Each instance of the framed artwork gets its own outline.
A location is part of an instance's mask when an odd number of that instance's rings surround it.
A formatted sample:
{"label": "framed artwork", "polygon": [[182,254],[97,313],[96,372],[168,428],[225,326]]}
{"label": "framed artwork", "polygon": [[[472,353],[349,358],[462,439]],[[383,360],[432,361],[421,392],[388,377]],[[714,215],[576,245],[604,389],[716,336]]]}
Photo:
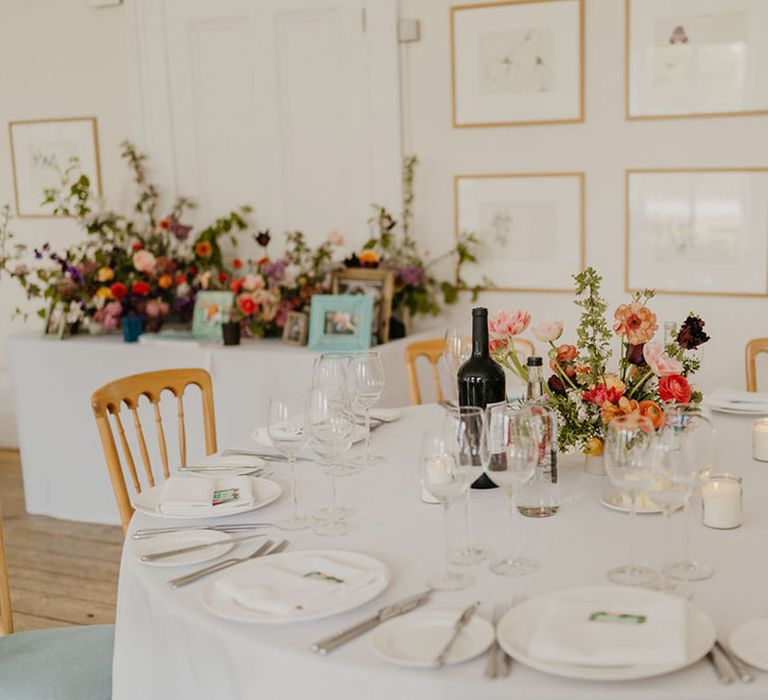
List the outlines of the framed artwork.
{"label": "framed artwork", "polygon": [[500,2],[453,6],[450,15],[451,39],[452,120],[454,127],[506,126],[582,122],[584,117],[584,0],[509,0]]}
{"label": "framed artwork", "polygon": [[192,324],[192,337],[209,340],[222,340],[222,322],[229,320],[231,310],[234,304],[234,294],[229,291],[199,291],[196,296]]}
{"label": "framed artwork", "polygon": [[768,296],[768,168],[628,170],[626,174],[626,215],[625,282],[628,291],[655,288],[659,293],[740,296]]}
{"label": "framed artwork", "polygon": [[347,268],[333,272],[332,283],[332,294],[365,294],[371,296],[373,302],[372,325],[375,344],[389,342],[389,325],[391,316],[395,274],[393,270],[354,268]]}
{"label": "framed artwork", "polygon": [[282,338],[285,342],[298,345],[305,345],[307,342],[308,334],[309,318],[307,314],[300,312],[288,312],[283,329],[283,334]]}
{"label": "framed artwork", "polygon": [[533,291],[572,292],[572,275],[582,270],[585,264],[584,221],[584,173],[534,173],[530,174],[505,174],[459,175],[454,178],[455,233],[474,232],[478,238],[478,264],[463,269],[463,286],[486,286],[486,278],[493,282],[488,291]]}
{"label": "framed artwork", "polygon": [[768,4],[763,0],[625,0],[626,42],[626,114],[628,119],[647,119],[768,114],[768,45],[764,39],[768,34]]}
{"label": "framed artwork", "polygon": [[315,351],[354,351],[365,350],[371,346],[373,301],[371,296],[364,294],[355,295],[314,295],[311,300],[309,338],[309,349]]}
{"label": "framed artwork", "polygon": [[89,179],[92,186],[98,194],[102,195],[97,125],[95,116],[57,119],[14,121],[9,123],[10,145],[16,212],[18,217],[53,217],[53,205],[42,205],[45,189],[60,185],[61,172],[69,166],[73,159],[77,159],[81,170]]}

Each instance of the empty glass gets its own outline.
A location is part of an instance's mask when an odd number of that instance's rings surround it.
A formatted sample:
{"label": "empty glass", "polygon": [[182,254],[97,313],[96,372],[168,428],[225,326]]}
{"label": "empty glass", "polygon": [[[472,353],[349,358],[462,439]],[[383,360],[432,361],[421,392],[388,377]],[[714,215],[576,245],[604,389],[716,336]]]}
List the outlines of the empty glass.
{"label": "empty glass", "polygon": [[[504,490],[509,499],[510,526],[514,533],[517,510],[516,495],[519,489],[533,478],[537,463],[537,444],[526,431],[521,431],[516,425],[515,414],[505,402],[487,407],[487,433],[489,458],[486,464],[485,472],[492,482]],[[491,562],[490,569],[493,573],[505,576],[519,576],[531,573],[538,569],[537,562],[517,556],[510,556]]]}
{"label": "empty glass", "polygon": [[303,397],[284,399],[270,399],[268,411],[268,433],[273,446],[288,459],[291,473],[291,495],[293,506],[293,513],[290,517],[277,522],[277,527],[286,530],[295,530],[307,528],[310,524],[309,518],[300,515],[298,505],[296,466],[296,458],[298,454],[305,446],[308,440],[308,434],[305,428],[305,403]]}
{"label": "empty glass", "polygon": [[446,434],[443,430],[427,432],[423,441],[420,461],[422,486],[442,505],[443,515],[446,562],[446,571],[431,575],[426,582],[429,587],[436,590],[460,590],[468,587],[474,582],[472,577],[452,567],[450,539],[448,527],[448,508],[466,493],[474,476],[474,472],[466,469],[456,458],[456,443],[452,436]]}
{"label": "empty glass", "polygon": [[637,498],[646,488],[651,480],[650,449],[654,439],[654,431],[653,424],[648,418],[634,415],[619,416],[608,423],[604,447],[604,462],[607,474],[613,485],[629,498],[630,535],[629,554],[630,563],[613,569],[608,572],[608,578],[615,583],[634,586],[641,586],[649,583],[657,577],[657,573],[652,569],[637,564],[635,552],[636,526],[636,510]]}
{"label": "empty glass", "polygon": [[459,368],[468,360],[471,354],[471,336],[463,333],[458,328],[452,327],[445,332],[445,346],[441,360],[445,368],[448,384],[448,389],[444,398],[458,406],[458,387],[457,376]]}
{"label": "empty glass", "polygon": [[380,463],[384,458],[374,454],[371,449],[371,435],[370,420],[371,408],[379,401],[385,385],[385,376],[383,364],[377,351],[355,353],[350,359],[348,367],[348,385],[352,406],[354,410],[361,408],[364,414],[365,426],[365,453],[354,459],[353,463],[364,466]]}

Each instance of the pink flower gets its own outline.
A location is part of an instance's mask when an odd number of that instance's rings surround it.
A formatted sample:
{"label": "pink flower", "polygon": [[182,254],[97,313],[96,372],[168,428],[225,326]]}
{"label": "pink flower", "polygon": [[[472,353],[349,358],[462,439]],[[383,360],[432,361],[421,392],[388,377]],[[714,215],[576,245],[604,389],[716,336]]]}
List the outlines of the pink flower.
{"label": "pink flower", "polygon": [[161,318],[166,316],[170,309],[169,304],[159,299],[152,299],[146,303],[145,309],[146,313],[149,318]]}
{"label": "pink flower", "polygon": [[151,274],[154,269],[156,262],[155,256],[151,252],[141,249],[133,255],[133,265],[137,271],[147,274]]}
{"label": "pink flower", "polygon": [[253,291],[263,289],[265,286],[265,282],[262,276],[254,274],[248,274],[244,279],[243,284],[243,288],[248,291]]}
{"label": "pink flower", "polygon": [[338,247],[344,246],[344,237],[338,230],[334,229],[327,232],[327,238],[328,242]]}
{"label": "pink flower", "polygon": [[532,332],[537,339],[542,342],[552,342],[558,340],[562,334],[563,330],[563,321],[546,321],[538,324],[532,328]]}
{"label": "pink flower", "polygon": [[513,311],[501,310],[495,315],[489,318],[489,333],[492,341],[505,341],[512,336],[516,336],[522,333],[527,329],[531,318],[529,313],[519,310]]}
{"label": "pink flower", "polygon": [[681,374],[683,368],[681,362],[676,359],[671,357],[665,352],[663,347],[660,343],[654,342],[645,343],[643,350],[643,355],[646,362],[655,375],[660,377],[664,376]]}

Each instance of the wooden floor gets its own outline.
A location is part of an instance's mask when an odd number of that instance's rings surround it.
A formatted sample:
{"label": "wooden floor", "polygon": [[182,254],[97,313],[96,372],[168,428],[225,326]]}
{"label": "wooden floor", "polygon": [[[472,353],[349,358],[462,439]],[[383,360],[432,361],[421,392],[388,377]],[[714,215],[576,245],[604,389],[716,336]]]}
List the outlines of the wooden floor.
{"label": "wooden floor", "polygon": [[18,452],[0,449],[0,499],[8,558],[13,615],[16,631],[58,626],[114,623],[118,571],[123,536],[119,527],[78,523],[27,514],[24,509],[23,488]]}

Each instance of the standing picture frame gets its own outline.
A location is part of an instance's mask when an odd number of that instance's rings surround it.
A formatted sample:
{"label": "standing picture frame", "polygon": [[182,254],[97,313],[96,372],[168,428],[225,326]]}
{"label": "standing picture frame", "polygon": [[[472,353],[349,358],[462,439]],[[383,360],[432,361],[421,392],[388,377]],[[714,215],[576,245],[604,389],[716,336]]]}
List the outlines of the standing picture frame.
{"label": "standing picture frame", "polygon": [[10,149],[16,213],[19,218],[47,218],[55,216],[52,204],[43,205],[44,189],[60,186],[61,174],[75,159],[82,174],[88,177],[91,187],[101,196],[102,189],[97,122],[96,117],[74,117],[34,120],[9,121]]}
{"label": "standing picture frame", "polygon": [[627,120],[732,116],[768,114],[768,47],[764,38],[768,33],[768,4],[760,0],[625,0],[625,111]]}
{"label": "standing picture frame", "polygon": [[359,351],[371,348],[373,300],[371,296],[364,294],[355,295],[312,295],[310,312],[309,349],[316,352],[331,351]]}
{"label": "standing picture frame", "polygon": [[584,0],[505,0],[507,1],[452,6],[450,12],[451,75],[452,94],[452,123],[454,128],[576,123],[584,121]]}
{"label": "standing picture frame", "polygon": [[222,340],[222,324],[229,319],[230,312],[234,304],[234,294],[229,291],[206,291],[197,292],[193,313],[192,326],[192,336],[199,339],[208,340]]}
{"label": "standing picture frame", "polygon": [[486,287],[485,281],[488,277],[494,285],[486,291],[519,291],[572,292],[572,275],[585,267],[585,175],[581,172],[566,173],[520,173],[455,175],[454,180],[454,225],[456,241],[463,232],[474,232],[478,239],[477,264],[462,270],[462,279],[456,281],[462,288]]}
{"label": "standing picture frame", "polygon": [[292,311],[287,313],[284,325],[282,338],[284,342],[297,345],[306,345],[308,336],[309,316],[305,313],[301,312]]}
{"label": "standing picture frame", "polygon": [[374,336],[374,344],[389,342],[389,331],[394,291],[395,274],[393,270],[362,268],[346,268],[334,271],[332,278],[332,294],[366,294],[372,297],[373,304],[372,319],[372,325]]}
{"label": "standing picture frame", "polygon": [[768,292],[768,168],[695,168],[627,170],[625,176],[625,286],[628,292],[651,288],[662,294],[676,294],[745,297],[767,297]]}

